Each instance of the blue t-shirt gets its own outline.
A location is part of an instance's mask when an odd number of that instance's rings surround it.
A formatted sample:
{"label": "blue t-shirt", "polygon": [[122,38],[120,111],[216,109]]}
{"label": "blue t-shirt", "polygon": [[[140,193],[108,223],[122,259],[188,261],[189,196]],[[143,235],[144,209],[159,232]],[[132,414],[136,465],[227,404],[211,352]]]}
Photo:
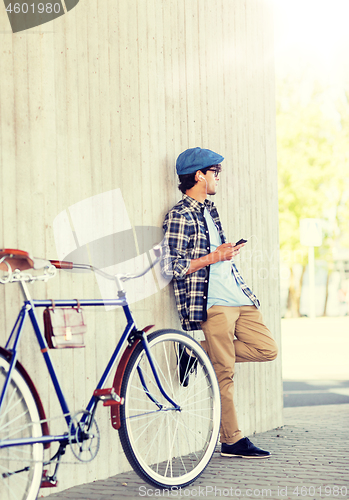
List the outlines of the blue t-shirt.
{"label": "blue t-shirt", "polygon": [[[238,306],[253,305],[253,303],[242,290],[240,286],[236,281],[231,269],[231,261],[221,261],[210,265],[210,269],[208,295],[207,309],[215,305],[228,306]],[[210,251],[214,252],[218,246],[222,244],[218,230],[208,210],[205,207],[204,214],[208,228],[210,240]]]}

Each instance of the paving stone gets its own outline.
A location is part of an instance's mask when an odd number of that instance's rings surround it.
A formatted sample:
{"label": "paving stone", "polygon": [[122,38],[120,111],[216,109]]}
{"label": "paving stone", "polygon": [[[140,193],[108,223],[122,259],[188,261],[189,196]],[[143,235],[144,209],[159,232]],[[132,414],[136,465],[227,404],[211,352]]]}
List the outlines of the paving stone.
{"label": "paving stone", "polygon": [[[349,461],[347,449],[347,443],[349,427],[349,404],[315,407],[285,408],[285,426],[252,436],[251,440],[259,447],[270,450],[273,454],[270,458],[262,460],[228,459],[220,456],[220,447],[218,447],[209,465],[200,478],[193,484],[174,495],[162,495],[161,498],[204,498],[209,499],[231,498],[235,500],[251,498],[261,498],[273,500],[297,500],[301,498],[317,500],[338,498],[349,500]],[[49,495],[47,500],[118,500],[123,497],[136,499],[147,498],[142,492],[148,491],[155,498],[155,488],[145,484],[134,472],[130,471],[110,478]],[[333,494],[333,486],[347,489],[347,495]],[[228,497],[223,495],[231,488],[234,494]],[[325,493],[325,487],[331,488],[331,495]],[[315,495],[307,494],[315,490]],[[297,486],[299,493],[297,497]]]}

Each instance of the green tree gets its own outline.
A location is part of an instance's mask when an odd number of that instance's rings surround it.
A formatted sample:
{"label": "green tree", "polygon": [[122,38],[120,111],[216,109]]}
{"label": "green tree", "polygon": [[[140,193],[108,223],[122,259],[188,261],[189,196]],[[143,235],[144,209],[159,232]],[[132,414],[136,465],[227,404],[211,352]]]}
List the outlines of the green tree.
{"label": "green tree", "polygon": [[[290,283],[287,308],[289,316],[298,316],[302,283],[307,260],[307,248],[300,245],[299,236],[299,225],[302,218],[322,218],[324,222],[324,244],[316,250],[316,258],[327,261],[330,272],[333,265],[333,247],[339,243],[344,244],[343,231],[347,236],[346,223],[348,219],[349,159],[348,155],[349,125],[349,108],[347,98],[336,104],[329,101],[326,90],[317,86],[307,98],[302,97],[300,92],[295,92],[296,84],[285,79],[277,86],[277,135],[278,157],[280,242],[281,260],[290,268]],[[298,282],[294,272],[296,263],[302,266],[301,278]]]}

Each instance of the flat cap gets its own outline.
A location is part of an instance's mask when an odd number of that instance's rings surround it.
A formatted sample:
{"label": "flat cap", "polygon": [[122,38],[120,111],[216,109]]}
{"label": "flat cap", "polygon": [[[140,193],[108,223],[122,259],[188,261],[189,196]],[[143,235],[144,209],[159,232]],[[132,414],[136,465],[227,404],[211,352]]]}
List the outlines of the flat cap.
{"label": "flat cap", "polygon": [[176,170],[178,175],[184,175],[196,172],[196,171],[213,165],[220,164],[224,159],[224,157],[208,149],[203,149],[199,147],[187,149],[178,156],[176,164]]}

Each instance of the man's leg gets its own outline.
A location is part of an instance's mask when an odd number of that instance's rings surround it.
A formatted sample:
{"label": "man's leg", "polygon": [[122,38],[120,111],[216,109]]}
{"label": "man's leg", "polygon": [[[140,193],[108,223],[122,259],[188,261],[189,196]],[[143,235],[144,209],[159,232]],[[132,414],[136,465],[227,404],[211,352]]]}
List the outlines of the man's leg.
{"label": "man's leg", "polygon": [[277,346],[268,328],[264,324],[261,312],[254,306],[240,306],[240,313],[235,326],[235,337],[234,344],[236,356],[236,362],[256,362],[270,361],[276,358],[278,351]]}
{"label": "man's leg", "polygon": [[[207,321],[201,324],[206,339],[205,346],[215,370],[219,384],[221,396],[222,408],[221,439],[222,445],[221,455],[227,457],[264,458],[271,456],[269,452],[255,447],[248,438],[244,437],[238,427],[237,417],[233,399],[234,385],[233,380],[235,361],[245,362],[250,361],[265,361],[274,359],[277,354],[277,347],[269,331],[264,324],[260,313],[255,306],[228,307],[214,306],[209,309]],[[233,340],[235,332],[237,339]]]}
{"label": "man's leg", "polygon": [[201,326],[205,335],[206,343],[205,347],[207,351],[216,373],[220,389],[222,412],[220,441],[223,443],[234,443],[240,440],[243,436],[238,427],[237,416],[233,400],[234,388],[234,384],[233,380],[235,363],[235,356],[234,337],[235,323],[239,316],[239,307],[212,306],[208,311],[207,321],[203,322]]}

